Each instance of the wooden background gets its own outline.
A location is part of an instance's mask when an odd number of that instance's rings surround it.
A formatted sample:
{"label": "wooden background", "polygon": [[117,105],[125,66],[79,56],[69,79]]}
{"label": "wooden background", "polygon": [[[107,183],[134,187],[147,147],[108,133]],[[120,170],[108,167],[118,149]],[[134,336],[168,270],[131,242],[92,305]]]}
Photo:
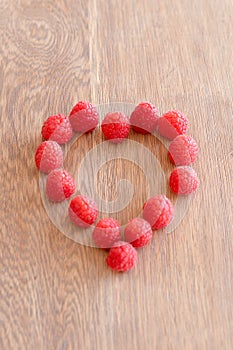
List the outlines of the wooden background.
{"label": "wooden background", "polygon": [[[38,1],[26,0],[0,0],[0,58],[1,178],[0,285],[0,350],[33,349],[39,350],[58,349],[102,350],[109,349],[139,350],[170,349],[233,349],[233,330],[232,207],[232,179],[233,49],[233,0],[177,0],[145,0],[79,0]],[[190,132],[198,141],[200,148],[199,158],[194,167],[199,174],[201,186],[184,219],[177,229],[163,241],[162,245],[156,251],[155,242],[139,252],[139,265],[128,274],[116,274],[105,267],[106,253],[97,249],[82,246],[68,239],[52,225],[43,207],[38,184],[38,174],[34,164],[34,152],[41,139],[40,128],[46,117],[57,112],[67,113],[79,99],[90,100],[95,103],[122,101],[136,103],[146,99],[154,102],[162,113],[174,107],[181,110],[190,118]],[[133,175],[135,171],[130,162],[124,165],[124,174],[136,187],[142,199],[146,197],[143,174],[138,173],[138,181]],[[122,165],[110,162],[104,169],[121,178]],[[100,194],[109,198],[116,195],[116,187],[112,186],[112,192],[100,187]],[[137,207],[133,201],[128,209],[136,215]],[[149,137],[143,144],[153,148]],[[90,142],[94,142],[94,136],[90,136]]]}

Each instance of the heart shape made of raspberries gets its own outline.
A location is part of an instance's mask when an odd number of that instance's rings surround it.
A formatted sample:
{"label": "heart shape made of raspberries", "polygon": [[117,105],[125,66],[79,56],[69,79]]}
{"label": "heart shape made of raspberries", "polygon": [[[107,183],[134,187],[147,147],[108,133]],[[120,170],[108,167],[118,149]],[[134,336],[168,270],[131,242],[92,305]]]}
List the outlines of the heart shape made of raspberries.
{"label": "heart shape made of raspberries", "polygon": [[[37,167],[40,171],[39,182],[43,204],[50,219],[57,228],[65,235],[76,242],[84,245],[110,250],[106,261],[109,267],[117,271],[128,271],[136,264],[137,256],[136,249],[146,246],[153,238],[155,248],[157,252],[167,234],[172,232],[179,224],[187,211],[193,194],[197,189],[199,182],[196,173],[192,167],[198,152],[198,146],[192,137],[186,134],[188,126],[188,120],[181,112],[171,111],[159,116],[157,108],[149,102],[143,102],[136,106],[129,103],[114,103],[95,106],[88,102],[80,102],[71,109],[69,117],[59,114],[47,118],[42,128],[43,143],[37,148],[35,159]],[[132,218],[128,223],[119,223],[116,219],[116,214],[125,209],[133,199],[134,191],[131,184],[124,178],[117,184],[119,193],[117,200],[108,202],[99,197],[97,189],[96,176],[99,170],[105,163],[115,159],[121,159],[130,161],[137,165],[145,174],[149,187],[149,196],[136,217]],[[159,142],[167,152],[167,158],[173,169],[168,176],[156,154],[139,142],[147,137],[153,137],[155,149]],[[93,146],[94,140],[102,138],[106,139]],[[167,190],[173,197],[172,202],[166,195]],[[70,154],[76,157],[69,162]],[[69,172],[64,168],[68,162]],[[98,124],[102,125],[98,132]],[[128,138],[130,131],[132,137]]]}

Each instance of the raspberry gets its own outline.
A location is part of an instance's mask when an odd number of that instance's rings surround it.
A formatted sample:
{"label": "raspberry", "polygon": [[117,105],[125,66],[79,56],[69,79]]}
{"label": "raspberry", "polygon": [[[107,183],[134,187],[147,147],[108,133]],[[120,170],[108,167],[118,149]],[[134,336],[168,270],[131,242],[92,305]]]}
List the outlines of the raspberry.
{"label": "raspberry", "polygon": [[69,209],[69,214],[70,220],[78,226],[81,227],[86,228],[94,223],[98,215],[98,211],[96,203],[90,198],[86,196],[82,196],[80,195],[74,198],[73,198],[70,204]]}
{"label": "raspberry", "polygon": [[35,158],[36,165],[39,170],[45,173],[48,173],[53,170],[62,166],[63,160],[63,155],[62,150],[58,143],[54,141],[43,141],[38,147],[36,151]]}
{"label": "raspberry", "polygon": [[137,132],[143,134],[151,133],[155,131],[157,125],[158,117],[158,111],[156,107],[152,104],[149,102],[141,102],[140,104],[136,106],[130,117],[130,121],[133,129]]}
{"label": "raspberry", "polygon": [[187,130],[188,126],[188,120],[181,112],[177,111],[170,111],[166,113],[163,116],[158,119],[158,131],[160,134],[168,139],[172,140],[173,139],[177,136],[181,134],[185,134]]}
{"label": "raspberry", "polygon": [[48,197],[51,201],[60,202],[68,198],[74,193],[75,189],[75,185],[74,180],[68,172],[62,169],[55,169],[48,175],[46,183],[46,192]]}
{"label": "raspberry", "polygon": [[93,232],[93,239],[97,246],[101,248],[110,248],[113,244],[121,239],[120,225],[119,225],[118,221],[112,218],[104,218],[99,221],[96,226]]}
{"label": "raspberry", "polygon": [[157,230],[162,228],[168,225],[172,219],[174,210],[171,201],[164,195],[156,195],[147,200],[143,207],[143,218],[147,221],[149,222],[153,229]]}
{"label": "raspberry", "polygon": [[52,116],[48,117],[46,121],[44,122],[41,133],[44,140],[48,140],[55,141],[60,144],[63,144],[67,142],[71,139],[72,135],[72,128],[70,123],[69,118],[61,114],[59,114]]}
{"label": "raspberry", "polygon": [[84,133],[89,132],[94,130],[98,124],[99,119],[99,115],[97,111],[95,106],[88,102],[80,101],[75,105],[70,113],[69,117],[72,127],[75,132]]}
{"label": "raspberry", "polygon": [[130,244],[126,242],[120,241],[116,243],[115,243],[113,247],[111,248],[107,257],[106,260],[107,265],[112,269],[119,272],[124,272],[128,271],[133,268],[136,264],[137,260],[137,252],[135,248]]}
{"label": "raspberry", "polygon": [[174,169],[171,174],[170,177],[169,181],[170,187],[173,192],[177,194],[181,194],[186,195],[190,194],[196,191],[198,187],[199,183],[199,180],[197,175],[193,168],[192,168],[188,166],[182,166],[184,167],[179,167]]}
{"label": "raspberry", "polygon": [[169,158],[172,163],[178,166],[179,165],[188,165],[194,162],[198,153],[198,146],[196,142],[191,136],[185,135],[179,135],[171,142],[168,153]]}
{"label": "raspberry", "polygon": [[118,143],[123,141],[123,139],[127,137],[130,131],[130,125],[129,118],[122,113],[120,112],[109,112],[105,117],[101,125],[102,131],[106,139],[114,143]]}
{"label": "raspberry", "polygon": [[143,247],[149,243],[152,237],[152,230],[150,225],[148,222],[141,218],[134,218],[126,225],[124,233],[126,241],[131,243],[135,248]]}

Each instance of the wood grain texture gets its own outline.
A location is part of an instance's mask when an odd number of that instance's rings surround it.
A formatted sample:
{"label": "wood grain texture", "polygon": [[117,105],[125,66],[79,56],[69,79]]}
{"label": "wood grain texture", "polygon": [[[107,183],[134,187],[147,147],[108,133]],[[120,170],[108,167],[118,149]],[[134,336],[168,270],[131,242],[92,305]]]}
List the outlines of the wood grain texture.
{"label": "wood grain texture", "polygon": [[[127,350],[176,349],[231,349],[233,345],[233,330],[232,208],[233,142],[232,137],[233,117],[233,64],[233,5],[231,0],[197,1],[180,0],[172,2],[168,0],[125,1],[83,0],[36,1],[28,0],[1,0],[0,5],[0,53],[1,183],[0,280],[0,350],[29,349],[89,350],[122,349]],[[52,225],[42,205],[38,183],[38,173],[34,165],[34,152],[40,141],[40,129],[45,117],[57,112],[68,113],[72,105],[79,99],[90,100],[97,104],[119,101],[136,103],[144,99],[152,100],[162,112],[172,108],[178,108],[188,115],[190,120],[190,132],[196,139],[200,147],[199,159],[194,166],[201,180],[201,186],[184,219],[175,232],[165,238],[158,250],[153,243],[139,252],[139,263],[136,269],[127,274],[115,274],[105,267],[106,252],[79,245],[67,238]],[[105,165],[99,175],[102,180],[105,171],[114,179],[110,188],[107,183],[98,190],[109,200],[116,195],[116,184],[123,175],[137,187],[138,195],[121,218],[137,215],[138,203],[146,198],[145,174],[141,173],[129,162],[115,161]],[[93,134],[82,146],[80,157],[95,143]],[[153,140],[149,138],[142,141],[150,150],[154,147]]]}

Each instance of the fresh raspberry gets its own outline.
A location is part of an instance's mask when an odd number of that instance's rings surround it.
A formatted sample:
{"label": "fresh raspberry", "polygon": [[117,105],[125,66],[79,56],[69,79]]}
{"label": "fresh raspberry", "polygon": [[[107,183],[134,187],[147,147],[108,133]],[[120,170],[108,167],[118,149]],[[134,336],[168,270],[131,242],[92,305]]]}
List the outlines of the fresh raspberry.
{"label": "fresh raspberry", "polygon": [[84,133],[89,132],[94,130],[98,124],[99,120],[99,115],[97,111],[95,106],[88,102],[80,101],[75,105],[70,113],[69,117],[72,127],[75,132]]}
{"label": "fresh raspberry", "polygon": [[171,140],[175,138],[177,136],[181,134],[185,134],[187,130],[188,126],[188,119],[179,111],[169,111],[161,116],[158,120],[158,132],[164,137]]}
{"label": "fresh raspberry", "polygon": [[156,195],[147,200],[143,207],[143,218],[147,221],[149,222],[152,227],[152,229],[157,230],[162,228],[168,225],[172,219],[174,210],[171,201],[164,195]]}
{"label": "fresh raspberry", "polygon": [[178,194],[188,195],[196,191],[199,185],[199,180],[197,175],[193,168],[192,168],[188,166],[184,166],[176,168],[172,171],[172,172],[170,176],[169,182],[171,190],[175,193]]}
{"label": "fresh raspberry", "polygon": [[36,151],[35,158],[36,165],[39,170],[45,173],[48,173],[53,170],[61,167],[63,162],[63,155],[62,150],[58,143],[54,141],[43,141],[39,146]]}
{"label": "fresh raspberry", "polygon": [[74,198],[73,198],[70,204],[69,209],[69,214],[70,220],[78,226],[81,227],[86,228],[94,223],[98,215],[98,211],[96,203],[90,198],[86,196],[82,196],[80,195]]}
{"label": "fresh raspberry", "polygon": [[60,144],[64,144],[70,140],[72,136],[72,128],[70,123],[69,118],[61,114],[59,114],[52,116],[48,117],[46,121],[44,122],[41,133],[44,140],[48,140],[55,141]]}
{"label": "fresh raspberry", "polygon": [[127,137],[130,131],[130,124],[129,119],[127,116],[120,112],[109,112],[104,118],[101,125],[102,131],[106,139],[114,143],[118,143],[123,141],[123,139]]}
{"label": "fresh raspberry", "polygon": [[48,176],[46,182],[46,191],[48,198],[52,201],[56,202],[60,202],[70,197],[75,191],[75,185],[74,180],[68,172],[63,169],[54,169]]}
{"label": "fresh raspberry", "polygon": [[141,218],[133,218],[126,226],[124,232],[125,240],[130,243],[136,248],[142,247],[148,244],[150,241],[152,237],[152,230],[150,224],[145,220]]}
{"label": "fresh raspberry", "polygon": [[126,242],[120,241],[116,243],[115,243],[113,247],[111,248],[107,257],[106,260],[107,265],[112,269],[119,272],[124,272],[128,271],[133,268],[136,264],[137,260],[137,252],[135,248],[130,244]]}
{"label": "fresh raspberry", "polygon": [[179,135],[172,141],[169,147],[168,155],[171,162],[177,166],[182,165],[188,165],[194,162],[198,153],[198,146],[196,142],[191,136],[185,135]]}
{"label": "fresh raspberry", "polygon": [[120,225],[119,225],[118,221],[112,218],[104,218],[99,221],[96,226],[93,232],[93,239],[96,245],[101,248],[108,248],[112,247],[113,244],[121,239]]}
{"label": "fresh raspberry", "polygon": [[149,102],[141,102],[140,104],[136,106],[130,117],[130,121],[133,129],[137,132],[143,134],[151,133],[155,131],[157,125],[158,117],[158,111],[156,107],[152,104]]}

